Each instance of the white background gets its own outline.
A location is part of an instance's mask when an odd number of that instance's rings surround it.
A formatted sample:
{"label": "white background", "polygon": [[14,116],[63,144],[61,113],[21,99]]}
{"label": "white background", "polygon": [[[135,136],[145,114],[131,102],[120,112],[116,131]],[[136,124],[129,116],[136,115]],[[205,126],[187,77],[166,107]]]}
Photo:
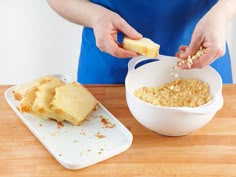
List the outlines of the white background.
{"label": "white background", "polygon": [[[46,0],[0,0],[0,85],[11,84],[16,84],[29,81],[35,78],[43,75],[59,73],[69,75],[76,81],[78,57],[80,51],[81,35],[81,26],[70,23],[55,13],[48,5]],[[234,73],[234,81],[236,84],[236,39],[236,26],[236,20],[235,20],[229,24],[228,41],[229,43]]]}

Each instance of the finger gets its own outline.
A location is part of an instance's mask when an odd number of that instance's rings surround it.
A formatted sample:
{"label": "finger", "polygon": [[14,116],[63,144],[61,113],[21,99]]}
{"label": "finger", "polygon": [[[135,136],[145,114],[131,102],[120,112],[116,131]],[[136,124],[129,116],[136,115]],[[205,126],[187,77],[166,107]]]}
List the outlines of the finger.
{"label": "finger", "polygon": [[107,42],[105,44],[105,48],[104,50],[108,53],[116,57],[121,58],[129,58],[138,56],[138,54],[132,51],[126,50],[120,47],[114,40],[110,39],[111,40],[107,40]]}
{"label": "finger", "polygon": [[129,58],[138,56],[138,54],[132,51],[129,51],[121,48],[115,38],[116,38],[117,35],[115,34],[111,34],[113,35],[106,34],[108,35],[103,35],[103,36],[101,39],[99,36],[101,36],[102,35],[98,35],[98,36],[96,39],[96,44],[97,46],[100,50],[116,57],[123,58]]}
{"label": "finger", "polygon": [[124,33],[124,35],[131,39],[139,39],[143,37],[142,34],[141,34],[138,32],[132,27],[123,19],[122,19],[118,21],[115,21],[115,24],[114,24],[117,29]]}
{"label": "finger", "polygon": [[194,61],[191,67],[192,68],[202,68],[212,63],[217,57],[217,51],[213,49],[209,48],[208,47],[198,59]]}
{"label": "finger", "polygon": [[186,50],[187,46],[180,45],[182,46],[179,47],[179,51],[177,52],[176,52],[175,56],[178,58],[183,58],[181,56],[184,51]]}
{"label": "finger", "polygon": [[175,55],[176,57],[182,59],[180,60],[185,60],[188,58],[185,58],[184,52],[186,51],[187,47],[188,46],[182,45],[179,47],[179,49],[178,53],[177,51]]}
{"label": "finger", "polygon": [[189,65],[186,63],[184,63],[180,61],[179,62],[178,60],[177,65],[180,69],[184,69],[185,70],[190,69]]}
{"label": "finger", "polygon": [[182,45],[179,47],[179,51],[185,52],[187,47],[188,46]]}
{"label": "finger", "polygon": [[175,55],[177,58],[181,58],[181,56],[183,52],[179,51],[178,52],[177,51]]}
{"label": "finger", "polygon": [[208,65],[214,61],[217,57],[216,58],[217,53],[216,50],[210,49],[212,48],[209,48],[205,49],[202,55],[196,60],[194,60],[190,68],[188,64],[183,64],[180,66],[178,66],[182,69],[187,69],[198,68],[202,68]]}
{"label": "finger", "polygon": [[203,42],[199,37],[192,37],[191,41],[188,47],[187,47],[183,53],[184,54],[180,57],[183,59],[187,59],[189,55],[190,56],[191,56],[195,54],[199,49]]}

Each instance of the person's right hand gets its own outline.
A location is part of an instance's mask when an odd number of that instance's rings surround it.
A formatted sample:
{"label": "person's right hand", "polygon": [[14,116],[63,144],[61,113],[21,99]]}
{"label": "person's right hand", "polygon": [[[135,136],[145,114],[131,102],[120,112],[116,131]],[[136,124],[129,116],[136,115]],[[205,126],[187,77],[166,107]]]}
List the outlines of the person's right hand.
{"label": "person's right hand", "polygon": [[138,56],[138,54],[132,51],[126,50],[121,47],[117,41],[117,34],[118,32],[122,32],[125,36],[131,39],[139,39],[143,36],[139,33],[126,22],[122,17],[115,13],[109,10],[104,10],[102,14],[101,12],[96,18],[94,18],[93,28],[95,36],[96,42],[97,47],[102,51],[110,54],[116,57],[123,58],[129,58],[133,57]]}

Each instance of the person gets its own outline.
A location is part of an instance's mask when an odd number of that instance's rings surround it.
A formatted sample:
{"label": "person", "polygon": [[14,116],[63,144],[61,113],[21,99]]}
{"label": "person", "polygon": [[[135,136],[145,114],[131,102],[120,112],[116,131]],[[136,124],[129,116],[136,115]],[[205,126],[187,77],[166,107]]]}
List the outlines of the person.
{"label": "person", "polygon": [[[221,76],[224,83],[232,83],[232,73],[229,52],[226,41],[227,25],[236,12],[236,0],[203,0],[199,1],[195,0],[175,0],[171,1],[161,0],[90,0],[48,0],[49,5],[60,15],[71,22],[84,26],[82,34],[82,40],[78,71],[78,82],[85,84],[113,84],[124,83],[127,72],[127,64],[132,57],[137,57],[137,53],[123,49],[120,44],[123,35],[133,39],[139,39],[143,37],[149,38],[160,45],[160,54],[172,56],[176,56],[182,59],[187,59],[188,56],[193,56],[202,45],[205,49],[203,55],[197,60],[193,64],[191,68],[201,68],[209,64],[217,70]],[[188,69],[187,64],[179,66],[183,69]]]}

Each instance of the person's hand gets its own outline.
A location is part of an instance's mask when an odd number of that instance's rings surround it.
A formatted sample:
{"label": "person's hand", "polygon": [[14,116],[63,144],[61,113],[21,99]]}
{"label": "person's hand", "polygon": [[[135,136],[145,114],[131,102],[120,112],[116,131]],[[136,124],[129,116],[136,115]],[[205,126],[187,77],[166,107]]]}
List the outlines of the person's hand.
{"label": "person's hand", "polygon": [[[225,12],[221,10],[220,12],[217,7],[213,7],[198,23],[196,26],[192,35],[191,41],[189,45],[190,46],[180,46],[179,50],[181,52],[177,52],[176,55],[179,59],[185,60],[190,56],[194,56],[201,46],[204,48],[203,54],[200,57],[193,61],[191,68],[200,68],[204,67],[208,65],[218,58],[224,55],[226,46],[226,36],[227,28],[226,30],[228,20],[224,14]],[[186,64],[182,64],[178,66],[183,69],[189,69],[190,67]]]}
{"label": "person's hand", "polygon": [[98,48],[102,51],[110,54],[117,57],[122,58],[128,58],[138,56],[138,54],[132,51],[126,50],[120,47],[119,43],[117,41],[117,36],[118,32],[122,32],[123,34],[129,38],[134,39],[139,39],[143,36],[139,33],[133,28],[121,17],[117,14],[111,11],[107,10],[105,10],[96,18],[94,23],[93,24],[93,29],[95,34],[96,44]]}

